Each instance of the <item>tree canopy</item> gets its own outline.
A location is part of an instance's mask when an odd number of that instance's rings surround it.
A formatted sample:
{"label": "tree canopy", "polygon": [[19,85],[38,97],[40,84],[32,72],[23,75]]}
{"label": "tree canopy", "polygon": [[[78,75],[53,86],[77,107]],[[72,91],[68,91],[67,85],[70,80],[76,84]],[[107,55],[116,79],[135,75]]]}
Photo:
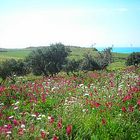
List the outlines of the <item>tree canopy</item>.
{"label": "tree canopy", "polygon": [[38,49],[33,51],[28,57],[27,60],[32,68],[34,74],[39,75],[44,74],[42,75],[46,75],[46,76],[50,74],[52,75],[57,73],[61,71],[63,65],[66,61],[66,57],[68,56],[70,50],[62,44],[61,43],[58,43],[54,44],[49,45],[51,46],[40,48]]}

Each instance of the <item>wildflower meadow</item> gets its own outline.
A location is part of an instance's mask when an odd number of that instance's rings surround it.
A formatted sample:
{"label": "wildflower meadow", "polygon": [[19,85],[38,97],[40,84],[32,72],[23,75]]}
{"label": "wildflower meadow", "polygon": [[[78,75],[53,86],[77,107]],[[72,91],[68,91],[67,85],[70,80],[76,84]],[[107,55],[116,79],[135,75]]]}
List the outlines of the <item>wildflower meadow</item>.
{"label": "wildflower meadow", "polygon": [[79,72],[78,76],[59,74],[53,77],[44,77],[33,80],[28,80],[24,77],[16,77],[15,83],[9,80],[6,81],[4,85],[0,86],[0,139],[3,140],[44,140],[93,140],[140,140],[140,79],[139,68],[129,67],[123,70],[109,71],[104,70],[100,71],[96,71],[85,73]]}

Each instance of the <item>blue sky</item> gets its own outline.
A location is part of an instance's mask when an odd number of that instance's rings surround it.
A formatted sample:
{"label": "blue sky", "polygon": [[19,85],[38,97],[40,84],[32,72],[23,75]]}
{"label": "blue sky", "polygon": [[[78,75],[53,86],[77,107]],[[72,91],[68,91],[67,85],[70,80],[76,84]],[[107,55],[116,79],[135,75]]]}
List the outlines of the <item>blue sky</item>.
{"label": "blue sky", "polygon": [[89,47],[96,42],[96,47],[105,47],[113,45],[117,47],[129,47],[131,43],[135,47],[140,47],[140,0],[0,0],[0,48],[23,48],[31,46],[37,46],[48,45],[52,43],[61,42],[67,45],[73,45]]}

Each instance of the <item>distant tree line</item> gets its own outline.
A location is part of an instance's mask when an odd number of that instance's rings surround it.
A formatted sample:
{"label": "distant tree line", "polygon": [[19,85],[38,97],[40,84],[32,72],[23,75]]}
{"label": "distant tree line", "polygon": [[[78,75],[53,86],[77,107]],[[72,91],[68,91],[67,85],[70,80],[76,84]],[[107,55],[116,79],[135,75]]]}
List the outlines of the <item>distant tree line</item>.
{"label": "distant tree line", "polygon": [[[55,43],[57,44],[52,44],[48,47],[44,47],[33,50],[25,60],[18,60],[10,59],[5,61],[0,64],[0,76],[3,80],[7,78],[8,77],[12,78],[14,74],[15,75],[20,76],[32,73],[36,75],[42,75],[46,76],[50,75],[52,76],[60,72],[60,71],[64,71],[68,74],[70,73],[74,73],[78,71],[84,71],[101,70],[106,68],[113,61],[111,52],[112,48],[110,47],[105,49],[101,52],[98,52],[96,56],[92,56],[89,51],[89,53],[84,54],[83,58],[79,60],[73,59],[68,58],[68,57],[70,53],[70,48],[60,43]],[[138,65],[140,62],[140,53],[132,53],[128,58],[126,63],[128,64],[126,65]]]}

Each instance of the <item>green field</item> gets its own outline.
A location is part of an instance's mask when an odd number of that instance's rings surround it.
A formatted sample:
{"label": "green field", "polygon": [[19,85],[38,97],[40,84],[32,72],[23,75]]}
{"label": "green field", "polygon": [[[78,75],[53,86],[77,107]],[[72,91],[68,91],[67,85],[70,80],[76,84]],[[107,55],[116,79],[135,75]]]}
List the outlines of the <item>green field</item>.
{"label": "green field", "polygon": [[[36,48],[30,48],[28,49],[8,49],[4,52],[0,52],[0,61],[4,61],[3,60],[12,58],[17,59],[23,59],[28,56],[31,52],[31,51],[35,49]],[[71,53],[69,57],[72,59],[72,58],[77,59],[81,59],[85,53],[89,53],[94,56],[95,56],[99,53],[95,51],[94,52],[92,48],[88,48],[76,47],[72,47],[74,46],[70,47]],[[115,61],[123,61],[123,59],[124,59],[129,55],[127,54],[117,53],[113,53],[113,57],[115,58]]]}
{"label": "green field", "polygon": [[0,52],[0,60],[2,61],[6,59],[12,59],[10,58],[17,59],[22,59],[29,55],[29,52],[30,54],[31,50],[22,49],[20,50],[12,49],[14,50],[10,49],[4,52]]}

